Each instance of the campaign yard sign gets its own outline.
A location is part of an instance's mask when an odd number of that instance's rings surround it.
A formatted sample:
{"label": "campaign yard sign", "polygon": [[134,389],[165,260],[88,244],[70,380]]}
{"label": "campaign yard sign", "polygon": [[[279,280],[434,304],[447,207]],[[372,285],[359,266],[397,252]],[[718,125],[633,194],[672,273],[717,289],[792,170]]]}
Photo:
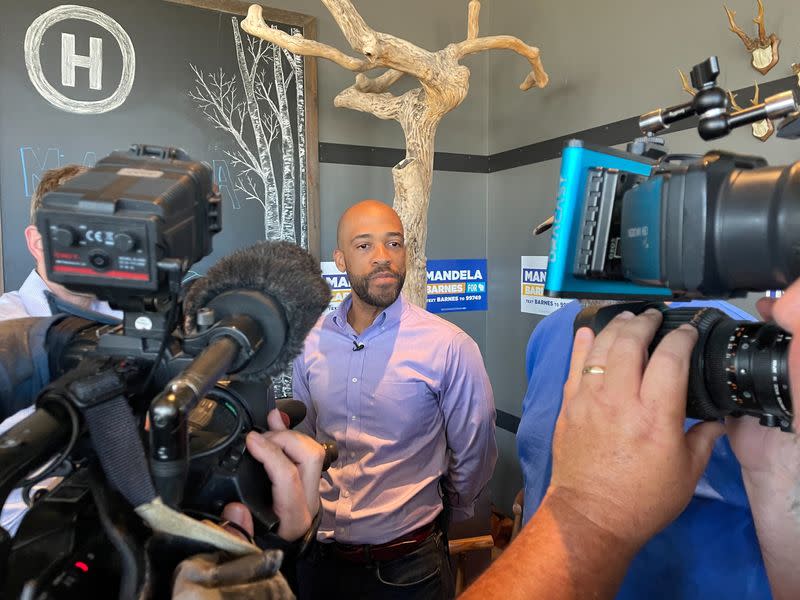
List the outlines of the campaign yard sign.
{"label": "campaign yard sign", "polygon": [[427,273],[427,311],[434,313],[477,311],[486,311],[488,307],[487,259],[447,259],[445,260],[428,260],[426,269]]}
{"label": "campaign yard sign", "polygon": [[548,315],[572,301],[571,299],[550,298],[544,295],[544,287],[546,279],[548,256],[521,256],[521,312],[542,315]]}
{"label": "campaign yard sign", "polygon": [[[434,313],[475,311],[484,311],[488,309],[488,292],[487,263],[486,259],[448,259],[444,260],[427,260],[427,309]],[[334,262],[326,261],[320,264],[323,277],[331,288],[332,298],[326,312],[330,312],[336,309],[352,290],[346,274],[339,271]]]}

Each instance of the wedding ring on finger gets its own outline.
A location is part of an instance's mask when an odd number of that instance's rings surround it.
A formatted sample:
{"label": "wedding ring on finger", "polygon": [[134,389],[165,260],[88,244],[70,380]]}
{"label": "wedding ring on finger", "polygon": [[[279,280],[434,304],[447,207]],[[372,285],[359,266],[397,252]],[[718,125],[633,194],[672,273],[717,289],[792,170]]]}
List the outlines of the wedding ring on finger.
{"label": "wedding ring on finger", "polygon": [[606,369],[604,366],[596,365],[585,366],[582,370],[583,375],[589,374],[596,375],[602,375],[606,373]]}

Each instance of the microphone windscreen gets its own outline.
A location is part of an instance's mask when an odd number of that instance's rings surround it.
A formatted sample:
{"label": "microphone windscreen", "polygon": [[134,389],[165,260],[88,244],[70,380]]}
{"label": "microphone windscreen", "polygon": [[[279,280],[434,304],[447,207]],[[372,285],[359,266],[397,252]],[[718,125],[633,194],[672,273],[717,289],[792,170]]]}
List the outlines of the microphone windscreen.
{"label": "microphone windscreen", "polygon": [[[241,378],[252,381],[261,380],[284,372],[296,356],[301,352],[305,338],[330,302],[330,288],[322,277],[318,262],[305,250],[293,243],[282,241],[265,241],[243,249],[221,259],[209,269],[205,277],[194,282],[186,295],[184,303],[184,314],[193,319],[199,309],[206,306],[216,297],[227,292],[246,291],[260,292],[275,301],[283,312],[286,324],[285,340],[276,357],[270,364],[250,366]],[[259,315],[251,315],[258,320]]]}

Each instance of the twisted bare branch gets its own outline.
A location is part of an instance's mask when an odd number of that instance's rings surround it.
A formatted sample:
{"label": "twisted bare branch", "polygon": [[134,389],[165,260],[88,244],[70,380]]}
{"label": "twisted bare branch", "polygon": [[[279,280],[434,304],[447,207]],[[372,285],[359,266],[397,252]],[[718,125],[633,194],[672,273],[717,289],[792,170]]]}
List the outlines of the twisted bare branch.
{"label": "twisted bare branch", "polygon": [[370,54],[375,55],[371,50],[377,45],[375,30],[369,27],[349,0],[321,0],[331,14],[353,50],[361,53],[370,58]]}
{"label": "twisted bare branch", "polygon": [[352,86],[339,93],[334,100],[335,107],[342,107],[369,113],[381,119],[388,120],[397,120],[404,103],[405,93],[403,96],[397,97],[389,93],[383,93],[363,92]]}
{"label": "twisted bare branch", "polygon": [[550,80],[544,69],[540,56],[540,51],[537,47],[529,46],[514,36],[498,35],[466,40],[455,44],[456,57],[461,58],[467,55],[493,49],[504,49],[511,50],[528,59],[532,70],[520,86],[521,90],[526,91],[533,87],[544,88]]}
{"label": "twisted bare branch", "polygon": [[478,37],[479,29],[480,0],[470,0],[468,8],[468,27],[467,40],[475,39]]}
{"label": "twisted bare branch", "polygon": [[282,31],[270,28],[264,21],[261,7],[253,4],[248,11],[248,16],[242,23],[242,27],[245,31],[297,54],[314,56],[328,59],[351,71],[362,72],[378,67],[384,67],[398,69],[423,81],[431,81],[434,75],[433,69],[428,65],[434,54],[406,41],[387,34],[376,32],[368,27],[349,0],[322,0],[334,17],[353,48],[365,56],[366,60],[353,58],[330,46],[305,38],[300,35],[289,35]]}
{"label": "twisted bare branch", "polygon": [[241,27],[249,34],[275,44],[296,54],[325,58],[332,61],[349,70],[358,72],[367,71],[375,66],[363,60],[348,56],[337,49],[322,43],[304,38],[302,35],[290,35],[280,30],[269,27],[264,21],[261,6],[257,5],[251,5],[246,18],[241,23]]}
{"label": "twisted bare branch", "polygon": [[363,92],[382,93],[386,91],[406,74],[401,71],[394,69],[390,69],[381,75],[375,78],[371,78],[360,72],[356,77],[356,82],[354,86],[357,90]]}

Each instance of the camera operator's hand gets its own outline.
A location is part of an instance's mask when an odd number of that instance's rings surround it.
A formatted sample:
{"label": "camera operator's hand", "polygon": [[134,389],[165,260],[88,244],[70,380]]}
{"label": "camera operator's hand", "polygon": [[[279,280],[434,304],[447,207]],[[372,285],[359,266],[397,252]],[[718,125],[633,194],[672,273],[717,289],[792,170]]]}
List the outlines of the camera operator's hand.
{"label": "camera operator's hand", "polygon": [[[774,428],[762,427],[754,417],[729,418],[725,420],[728,436],[740,464],[774,598],[800,598],[800,570],[796,561],[800,553],[800,437]],[[774,319],[780,326],[794,334],[796,339],[800,334],[800,285],[796,283],[779,301],[764,298],[757,303],[759,311],[765,320]],[[800,345],[793,341],[789,352],[789,370],[795,409],[795,431],[798,426],[797,401],[800,397]]]}
{"label": "camera operator's hand", "polygon": [[[298,432],[288,430],[280,412],[276,408],[268,414],[269,432],[262,434],[251,432],[247,437],[247,448],[251,455],[263,464],[271,483],[273,508],[280,521],[277,534],[286,541],[295,541],[306,533],[319,509],[319,485],[325,454],[323,448],[314,440]],[[231,503],[226,506],[223,512],[224,518],[241,526],[252,535],[253,531],[253,520],[249,511],[242,503]]]}
{"label": "camera operator's hand", "polygon": [[684,433],[690,353],[697,340],[697,332],[688,325],[664,337],[648,362],[648,347],[663,318],[658,311],[648,311],[637,317],[622,312],[595,338],[590,329],[582,327],[576,334],[568,379],[553,442],[553,466],[550,486],[537,512],[508,549],[462,597],[467,600],[501,596],[507,600],[557,600],[614,597],[636,552],[645,542],[677,516],[689,502],[716,440],[723,430],[721,423],[702,423]]}
{"label": "camera operator's hand", "polygon": [[[647,349],[662,321],[661,312],[649,310],[638,317],[625,312],[615,318],[594,340],[590,329],[580,329],[576,335],[568,379],[553,445],[553,472],[548,495],[557,497],[635,551],[674,519],[685,508],[708,461],[715,440],[724,431],[720,423],[702,423],[684,433],[690,353],[697,340],[697,331],[687,324],[665,336],[647,361]],[[604,373],[586,372],[595,365],[604,368]]]}

